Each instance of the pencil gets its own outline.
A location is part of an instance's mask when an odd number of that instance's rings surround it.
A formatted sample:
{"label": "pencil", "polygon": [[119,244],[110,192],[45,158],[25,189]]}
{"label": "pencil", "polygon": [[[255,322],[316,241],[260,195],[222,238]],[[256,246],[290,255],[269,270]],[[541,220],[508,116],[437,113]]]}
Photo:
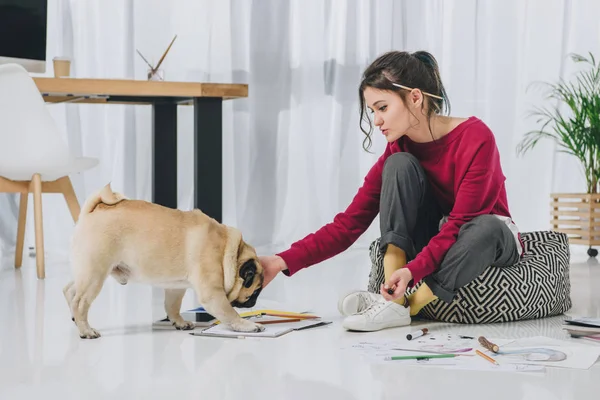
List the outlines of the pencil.
{"label": "pencil", "polygon": [[294,314],[290,313],[291,314],[281,313],[267,312],[263,315],[282,317],[288,318],[303,319],[317,319],[320,317],[313,315]]}
{"label": "pencil", "polygon": [[[241,318],[248,319],[252,319],[252,321],[261,324],[271,324],[284,323],[297,322],[304,321],[307,319],[297,318],[290,318],[274,320],[264,320],[264,321],[259,318],[251,318],[254,316],[247,316]],[[216,321],[213,325],[217,325],[221,323],[220,321]]]}
{"label": "pencil", "polygon": [[177,35],[175,35],[168,47],[162,56],[154,70],[155,71],[157,71],[161,65],[172,46],[177,37]]}
{"label": "pencil", "polygon": [[492,363],[496,365],[499,365],[497,361],[478,350],[476,350],[476,354],[482,357]]}
{"label": "pencil", "polygon": [[303,320],[304,319],[296,318],[294,319],[290,319],[274,320],[270,320],[262,321],[259,319],[255,319],[254,321],[260,324],[270,324],[283,323],[298,322]]}

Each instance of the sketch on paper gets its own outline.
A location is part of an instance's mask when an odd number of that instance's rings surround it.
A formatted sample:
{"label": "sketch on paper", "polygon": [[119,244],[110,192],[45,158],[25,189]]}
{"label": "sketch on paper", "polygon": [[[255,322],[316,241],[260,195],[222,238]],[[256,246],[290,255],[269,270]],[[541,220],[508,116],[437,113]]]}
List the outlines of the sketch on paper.
{"label": "sketch on paper", "polygon": [[499,355],[508,357],[503,357],[509,362],[525,361],[546,362],[559,362],[567,359],[567,354],[564,352],[559,350],[548,348],[523,348],[525,349],[503,350],[498,353]]}
{"label": "sketch on paper", "polygon": [[[458,335],[446,334],[429,334],[413,340],[399,339],[394,340],[384,339],[353,341],[341,345],[343,350],[348,350],[363,357],[372,363],[384,363],[388,365],[422,365],[461,369],[499,371],[539,371],[549,367],[554,367],[578,369],[587,369],[594,365],[600,356],[600,346],[593,346],[545,337],[530,337],[515,339],[489,338],[501,348],[498,354],[487,351],[485,353],[497,361],[500,365],[490,363],[475,354],[475,349],[482,349],[477,339]],[[460,357],[422,360],[385,361],[386,357],[398,355],[410,355],[418,354],[434,353],[456,353]]]}
{"label": "sketch on paper", "polygon": [[402,350],[417,350],[425,352],[442,353],[458,353],[458,354],[471,352],[476,344],[476,340],[470,339],[465,339],[459,335],[447,334],[439,334],[437,335],[427,335],[419,338],[402,344]]}

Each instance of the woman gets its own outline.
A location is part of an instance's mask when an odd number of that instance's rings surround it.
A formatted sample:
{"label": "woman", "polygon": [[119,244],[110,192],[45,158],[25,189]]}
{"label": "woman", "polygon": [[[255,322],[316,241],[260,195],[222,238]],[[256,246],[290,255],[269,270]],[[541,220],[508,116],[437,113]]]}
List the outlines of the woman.
{"label": "woman", "polygon": [[[426,51],[411,53],[395,51],[383,54],[365,70],[359,90],[361,110],[361,128],[366,136],[367,150],[371,143],[372,125],[365,108],[372,114],[374,123],[388,141],[385,151],[368,173],[362,186],[347,209],[336,216],[333,221],[277,255],[260,257],[265,273],[265,286],[280,272],[291,276],[300,270],[339,254],[353,244],[380,212],[381,241],[385,282],[381,286],[381,295],[361,291],[352,293],[340,299],[340,312],[347,316],[342,326],[350,330],[372,331],[411,324],[411,318],[430,302],[436,299],[451,303],[458,289],[475,279],[489,266],[508,266],[517,263],[524,249],[517,228],[511,219],[499,154],[493,132],[477,117],[461,118],[442,115],[442,110],[449,107],[436,60]],[[406,289],[422,281],[422,285],[409,296],[405,295]],[[363,120],[368,122],[369,130],[363,129]]]}

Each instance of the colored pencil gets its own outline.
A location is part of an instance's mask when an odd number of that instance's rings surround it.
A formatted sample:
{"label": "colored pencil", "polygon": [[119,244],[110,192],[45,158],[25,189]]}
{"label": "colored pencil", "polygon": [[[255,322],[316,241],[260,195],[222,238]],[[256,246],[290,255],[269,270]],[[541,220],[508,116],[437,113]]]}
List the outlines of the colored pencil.
{"label": "colored pencil", "polygon": [[267,320],[261,321],[261,319],[253,319],[253,323],[254,322],[261,324],[272,324],[283,323],[298,322],[302,320],[303,319],[297,318],[293,318],[295,319],[287,318],[289,319],[273,320]]}
{"label": "colored pencil", "polygon": [[423,354],[419,355],[399,356],[389,356],[384,359],[389,361],[396,360],[409,360],[413,359],[420,360],[424,360],[440,358],[453,358],[457,356],[456,354]]}
{"label": "colored pencil", "polygon": [[499,365],[497,361],[478,350],[476,350],[476,354],[482,357],[492,363],[496,365]]}

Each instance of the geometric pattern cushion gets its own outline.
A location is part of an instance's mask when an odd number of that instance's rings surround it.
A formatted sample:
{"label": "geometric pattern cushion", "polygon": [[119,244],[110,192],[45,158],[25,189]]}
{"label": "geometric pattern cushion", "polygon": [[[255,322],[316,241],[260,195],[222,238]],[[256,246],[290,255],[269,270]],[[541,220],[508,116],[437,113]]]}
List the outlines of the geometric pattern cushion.
{"label": "geometric pattern cushion", "polygon": [[[422,309],[418,316],[437,321],[466,324],[481,324],[536,319],[562,314],[571,308],[569,267],[570,269],[570,252],[567,234],[551,231],[534,232],[520,233],[524,244],[524,254],[519,262],[509,267],[489,267],[477,278],[459,290],[452,303],[448,304],[441,300],[435,300]],[[368,292],[380,293],[380,285],[384,282],[383,256],[379,250],[379,238],[370,245],[370,255],[372,266],[369,277]],[[406,291],[410,294],[420,286],[421,282],[413,288]]]}

